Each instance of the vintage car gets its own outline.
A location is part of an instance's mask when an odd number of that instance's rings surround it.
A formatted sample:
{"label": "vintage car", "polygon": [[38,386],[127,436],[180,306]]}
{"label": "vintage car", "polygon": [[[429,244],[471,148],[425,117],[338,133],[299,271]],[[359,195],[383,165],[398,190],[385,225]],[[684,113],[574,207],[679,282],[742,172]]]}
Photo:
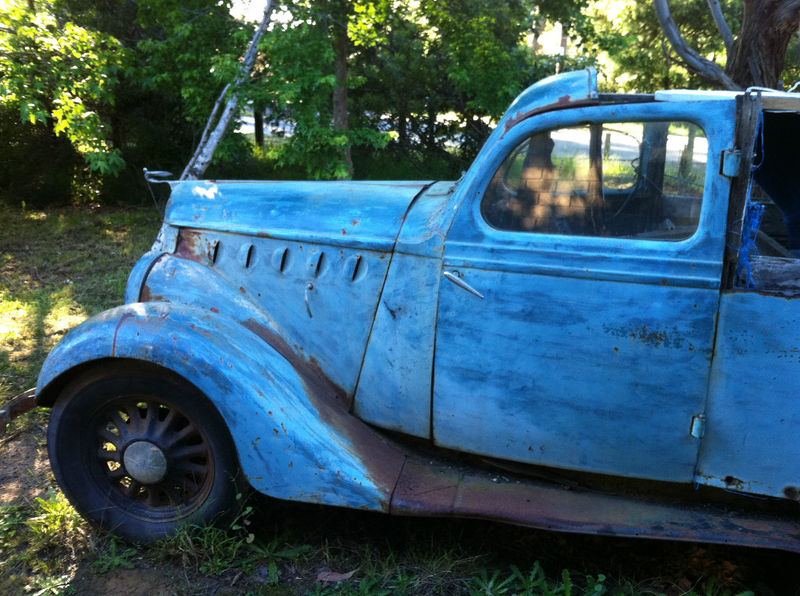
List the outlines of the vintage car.
{"label": "vintage car", "polygon": [[785,93],[664,91],[649,95],[600,94],[594,69],[541,80],[518,96],[464,176],[457,182],[173,182],[160,235],[131,273],[123,305],[98,315],[71,331],[46,359],[35,392],[10,404],[6,419],[34,404],[52,408],[48,439],[54,475],[75,508],[90,520],[132,540],[156,540],[187,521],[208,522],[229,509],[244,484],[274,498],[408,515],[477,517],[560,531],[738,544],[800,551],[800,266],[794,255],[800,247],[800,169],[792,165],[800,123],[800,98]]}

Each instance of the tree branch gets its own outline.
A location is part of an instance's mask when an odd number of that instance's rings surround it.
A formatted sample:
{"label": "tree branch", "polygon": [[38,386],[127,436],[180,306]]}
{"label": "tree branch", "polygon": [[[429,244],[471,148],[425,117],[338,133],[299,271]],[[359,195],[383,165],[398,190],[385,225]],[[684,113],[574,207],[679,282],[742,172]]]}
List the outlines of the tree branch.
{"label": "tree branch", "polygon": [[[238,90],[242,84],[246,82],[253,68],[258,52],[258,46],[261,38],[269,25],[273,8],[273,0],[268,0],[260,23],[254,34],[247,51],[241,63],[237,77],[233,84],[228,84],[220,95],[213,108],[200,142],[194,154],[181,175],[180,180],[195,180],[201,178],[213,158],[216,148],[228,129],[238,106]],[[211,127],[226,95],[229,95],[224,108],[212,132]]]}
{"label": "tree branch", "polygon": [[726,20],[722,12],[719,0],[707,0],[711,13],[723,39],[727,51],[730,55],[734,42],[734,37]]}
{"label": "tree branch", "polygon": [[682,36],[677,26],[672,18],[668,0],[653,0],[655,10],[663,31],[673,48],[685,63],[688,68],[702,77],[725,89],[734,90],[742,89],[724,71],[719,65],[706,59],[688,45]]}
{"label": "tree branch", "polygon": [[798,10],[800,10],[800,0],[794,0],[786,3],[780,7],[778,12],[777,17],[780,21],[785,21],[796,20],[798,15],[797,14]]}

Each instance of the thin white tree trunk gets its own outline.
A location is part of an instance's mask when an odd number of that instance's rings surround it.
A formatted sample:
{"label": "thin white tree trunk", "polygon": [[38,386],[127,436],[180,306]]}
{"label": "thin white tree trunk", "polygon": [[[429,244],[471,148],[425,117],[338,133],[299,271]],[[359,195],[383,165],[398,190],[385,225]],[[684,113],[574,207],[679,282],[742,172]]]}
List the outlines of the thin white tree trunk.
{"label": "thin white tree trunk", "polygon": [[[238,107],[238,89],[249,77],[255,63],[258,51],[258,45],[270,22],[273,8],[273,0],[268,0],[266,4],[261,22],[256,30],[241,64],[238,75],[233,84],[226,85],[215,104],[195,153],[181,175],[180,180],[196,180],[202,178],[213,157],[217,147],[229,128]],[[224,107],[217,120],[220,108],[224,103]]]}

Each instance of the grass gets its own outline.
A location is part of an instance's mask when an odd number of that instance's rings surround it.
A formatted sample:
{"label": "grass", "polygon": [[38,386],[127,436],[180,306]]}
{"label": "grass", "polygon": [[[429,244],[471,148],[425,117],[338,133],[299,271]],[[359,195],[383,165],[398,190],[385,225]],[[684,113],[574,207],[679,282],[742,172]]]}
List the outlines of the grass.
{"label": "grass", "polygon": [[[74,511],[50,479],[35,497],[0,501],[0,594],[113,594],[121,592],[187,594],[310,594],[343,595],[421,594],[598,596],[602,595],[731,596],[749,594],[784,596],[799,593],[792,573],[797,561],[792,555],[719,547],[562,535],[477,521],[402,519],[375,514],[280,502],[256,495],[242,503],[240,514],[225,528],[188,526],[172,537],[147,547],[127,543],[90,527]],[[35,211],[7,208],[0,211],[0,367],[0,402],[33,385],[43,358],[69,328],[89,316],[121,302],[126,277],[135,260],[152,244],[160,222],[153,208],[88,208]],[[40,452],[45,445],[46,412],[34,412],[16,421],[0,444],[0,477],[26,436]],[[33,482],[33,474],[21,473],[21,482]]]}

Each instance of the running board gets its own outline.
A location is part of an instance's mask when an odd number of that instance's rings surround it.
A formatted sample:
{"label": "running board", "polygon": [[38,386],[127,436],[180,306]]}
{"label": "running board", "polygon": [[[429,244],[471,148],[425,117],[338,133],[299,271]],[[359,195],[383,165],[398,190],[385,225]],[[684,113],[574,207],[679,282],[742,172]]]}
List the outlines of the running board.
{"label": "running board", "polygon": [[405,464],[392,498],[390,512],[399,515],[426,516],[448,516],[489,519],[535,528],[562,532],[724,544],[778,549],[800,553],[800,509],[796,517],[726,508],[717,504],[710,505],[634,497],[552,484],[518,477],[514,478],[504,473],[493,474],[409,458]]}

